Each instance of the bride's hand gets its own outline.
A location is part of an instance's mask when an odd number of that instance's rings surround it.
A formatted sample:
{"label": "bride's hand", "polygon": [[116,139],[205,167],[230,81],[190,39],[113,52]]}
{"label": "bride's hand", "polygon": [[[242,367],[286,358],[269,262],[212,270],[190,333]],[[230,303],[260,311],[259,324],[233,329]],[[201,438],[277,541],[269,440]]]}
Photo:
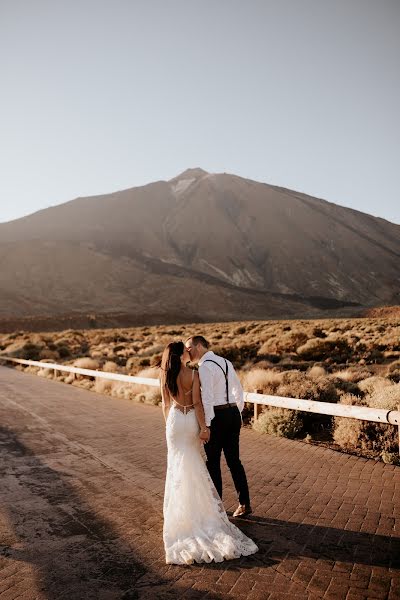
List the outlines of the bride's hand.
{"label": "bride's hand", "polygon": [[210,438],[210,430],[207,428],[203,430],[202,429],[199,435],[200,440],[204,442],[208,442]]}

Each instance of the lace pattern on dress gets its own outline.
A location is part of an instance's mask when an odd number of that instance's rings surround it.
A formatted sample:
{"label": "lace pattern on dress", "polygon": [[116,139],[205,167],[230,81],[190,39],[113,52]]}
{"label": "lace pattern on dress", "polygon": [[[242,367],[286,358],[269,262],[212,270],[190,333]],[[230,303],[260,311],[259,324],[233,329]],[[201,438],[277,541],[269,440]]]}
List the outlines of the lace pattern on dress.
{"label": "lace pattern on dress", "polygon": [[218,562],[252,554],[258,551],[257,545],[234,525],[229,520],[221,500],[209,474],[200,450],[199,427],[193,409],[185,415],[178,409],[172,409],[168,414],[166,432],[168,451],[168,461],[164,500],[164,521],[163,534],[166,562],[170,564],[190,564],[194,562]]}

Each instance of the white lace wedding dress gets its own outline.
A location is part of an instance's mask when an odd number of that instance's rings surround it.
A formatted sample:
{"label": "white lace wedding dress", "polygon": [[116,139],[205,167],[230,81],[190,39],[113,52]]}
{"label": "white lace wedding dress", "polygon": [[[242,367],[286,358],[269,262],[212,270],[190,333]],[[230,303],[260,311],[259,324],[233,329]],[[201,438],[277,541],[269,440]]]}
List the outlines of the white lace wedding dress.
{"label": "white lace wedding dress", "polygon": [[252,554],[258,551],[256,544],[229,521],[221,500],[212,481],[201,453],[201,442],[199,438],[199,428],[194,409],[190,409],[185,414],[171,402],[166,425],[166,433],[168,452],[168,461],[163,509],[164,515],[163,537],[167,564],[190,564],[194,562],[220,562],[226,559],[232,559]]}

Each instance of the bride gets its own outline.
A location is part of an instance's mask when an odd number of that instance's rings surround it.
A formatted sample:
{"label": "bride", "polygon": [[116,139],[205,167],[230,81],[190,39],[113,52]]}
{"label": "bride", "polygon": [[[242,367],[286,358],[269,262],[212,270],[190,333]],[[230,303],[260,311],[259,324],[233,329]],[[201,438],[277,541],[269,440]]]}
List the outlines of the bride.
{"label": "bride", "polygon": [[168,457],[163,510],[164,516],[163,537],[167,564],[191,564],[195,562],[219,562],[252,554],[258,551],[256,544],[229,521],[221,500],[211,479],[201,453],[201,444],[209,439],[209,431],[206,427],[200,391],[199,374],[185,365],[191,360],[183,342],[171,342],[165,349],[162,357],[160,382],[163,412],[166,423],[166,433]]}

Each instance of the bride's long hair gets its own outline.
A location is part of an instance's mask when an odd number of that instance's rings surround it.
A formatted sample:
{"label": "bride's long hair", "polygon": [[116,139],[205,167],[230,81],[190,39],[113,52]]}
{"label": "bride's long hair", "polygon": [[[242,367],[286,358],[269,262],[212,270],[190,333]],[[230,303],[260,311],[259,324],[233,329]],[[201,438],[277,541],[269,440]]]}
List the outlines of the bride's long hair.
{"label": "bride's long hair", "polygon": [[162,374],[161,372],[162,383],[166,385],[171,395],[176,396],[178,392],[177,378],[181,368],[181,358],[184,352],[185,347],[182,341],[177,342],[172,342],[167,345],[163,353],[161,361],[161,366]]}

